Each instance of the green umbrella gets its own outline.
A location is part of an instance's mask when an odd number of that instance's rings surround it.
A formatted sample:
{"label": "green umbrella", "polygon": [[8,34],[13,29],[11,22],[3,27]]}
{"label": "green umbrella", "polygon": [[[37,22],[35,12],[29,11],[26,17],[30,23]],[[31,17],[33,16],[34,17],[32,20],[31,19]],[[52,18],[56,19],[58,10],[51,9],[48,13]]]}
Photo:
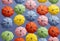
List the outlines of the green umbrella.
{"label": "green umbrella", "polygon": [[25,11],[25,6],[21,4],[17,4],[14,9],[17,14],[23,14]]}
{"label": "green umbrella", "polygon": [[59,0],[50,0],[48,1],[52,3],[52,4],[56,4]]}
{"label": "green umbrella", "polygon": [[37,34],[40,38],[46,38],[48,35],[48,30],[44,27],[40,27],[39,29],[38,27]]}
{"label": "green umbrella", "polygon": [[8,41],[12,40],[14,36],[12,32],[8,31],[4,31],[4,33],[3,31],[1,35],[3,40]]}

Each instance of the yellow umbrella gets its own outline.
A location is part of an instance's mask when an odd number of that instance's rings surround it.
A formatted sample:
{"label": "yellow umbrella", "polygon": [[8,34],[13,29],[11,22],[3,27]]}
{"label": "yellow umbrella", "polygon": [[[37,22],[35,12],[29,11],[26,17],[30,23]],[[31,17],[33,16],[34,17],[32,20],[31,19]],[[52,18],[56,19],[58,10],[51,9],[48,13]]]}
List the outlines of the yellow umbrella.
{"label": "yellow umbrella", "polygon": [[38,0],[39,3],[44,3],[48,0]]}
{"label": "yellow umbrella", "polygon": [[26,41],[38,41],[37,36],[35,34],[31,33],[29,33],[26,37]]}
{"label": "yellow umbrella", "polygon": [[53,5],[49,6],[49,11],[51,15],[57,15],[59,12],[59,7],[56,5]]}
{"label": "yellow umbrella", "polygon": [[19,26],[23,25],[25,21],[25,17],[24,16],[19,14],[20,15],[16,15],[14,19],[14,23],[18,26]]}

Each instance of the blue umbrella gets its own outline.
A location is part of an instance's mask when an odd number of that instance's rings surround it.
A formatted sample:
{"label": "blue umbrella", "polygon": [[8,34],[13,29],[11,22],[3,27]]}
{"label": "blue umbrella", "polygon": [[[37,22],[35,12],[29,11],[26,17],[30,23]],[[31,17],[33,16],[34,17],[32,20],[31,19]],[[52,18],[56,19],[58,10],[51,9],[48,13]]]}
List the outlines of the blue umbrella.
{"label": "blue umbrella", "polygon": [[28,11],[26,15],[25,13],[25,18],[29,21],[34,21],[35,20],[37,16],[35,12],[33,11]]}
{"label": "blue umbrella", "polygon": [[46,38],[40,38],[39,41],[47,41]]}
{"label": "blue umbrella", "polygon": [[15,2],[21,4],[25,2],[25,0],[15,0]]}
{"label": "blue umbrella", "polygon": [[60,20],[59,19],[57,16],[51,16],[47,19],[49,20],[49,24],[53,26],[57,26],[58,25]]}
{"label": "blue umbrella", "polygon": [[12,19],[7,17],[3,19],[1,23],[1,24],[3,28],[7,28],[12,27]]}

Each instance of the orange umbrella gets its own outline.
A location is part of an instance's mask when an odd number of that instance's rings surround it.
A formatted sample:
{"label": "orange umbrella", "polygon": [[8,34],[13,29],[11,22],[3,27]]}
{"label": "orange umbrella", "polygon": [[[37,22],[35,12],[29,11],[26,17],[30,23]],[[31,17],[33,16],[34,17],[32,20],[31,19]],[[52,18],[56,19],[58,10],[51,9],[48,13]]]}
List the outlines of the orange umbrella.
{"label": "orange umbrella", "polygon": [[24,41],[24,38],[17,38],[13,41]]}
{"label": "orange umbrella", "polygon": [[26,28],[27,32],[32,33],[36,32],[37,30],[37,26],[34,22],[30,22],[26,24]]}
{"label": "orange umbrella", "polygon": [[39,15],[46,15],[48,12],[48,7],[45,5],[40,5],[39,7],[38,5],[37,12]]}
{"label": "orange umbrella", "polygon": [[57,37],[59,34],[60,33],[58,28],[55,26],[51,26],[48,31],[49,35],[53,37]]}
{"label": "orange umbrella", "polygon": [[2,8],[2,15],[6,17],[9,17],[13,15],[14,14],[14,10],[9,6],[6,6]]}

